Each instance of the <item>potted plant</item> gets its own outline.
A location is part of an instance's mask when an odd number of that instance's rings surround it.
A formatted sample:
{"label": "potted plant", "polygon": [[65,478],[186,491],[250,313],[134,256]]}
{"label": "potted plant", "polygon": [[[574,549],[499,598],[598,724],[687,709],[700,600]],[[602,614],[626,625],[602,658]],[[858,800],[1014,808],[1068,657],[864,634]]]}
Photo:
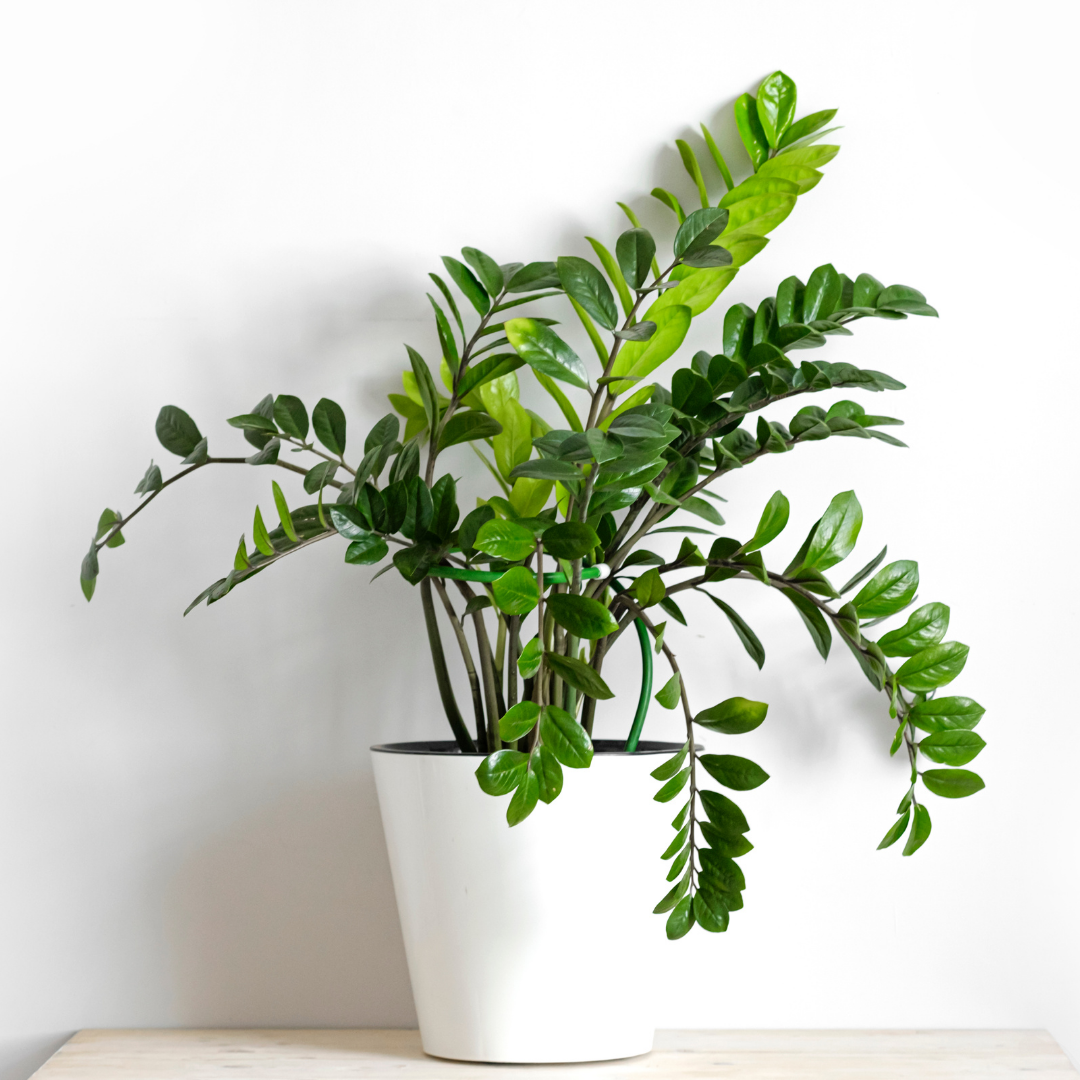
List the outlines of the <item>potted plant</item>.
{"label": "potted plant", "polygon": [[[259,507],[228,572],[191,602],[213,604],[282,558],[325,539],[343,541],[346,564],[394,570],[420,595],[435,676],[452,740],[374,747],[376,777],[425,1049],[438,1055],[484,1061],[566,1061],[618,1057],[648,1050],[653,1032],[646,993],[650,911],[664,915],[667,937],[725,931],[742,902],[748,822],[729,795],[762,785],[767,772],[741,755],[702,752],[694,731],[737,736],[763,723],[768,705],[740,696],[698,708],[681,676],[669,628],[687,623],[676,597],[692,590],[708,596],[760,668],[766,654],[753,630],[725,599],[725,582],[746,578],[788,598],[823,658],[839,638],[897,723],[890,753],[906,753],[911,779],[881,845],[915,853],[931,833],[925,794],[966,797],[984,785],[966,766],[985,744],[973,730],[984,710],[970,698],[938,694],[964,667],[968,647],[948,640],[949,607],[926,602],[881,636],[871,629],[915,604],[918,564],[878,554],[838,587],[827,574],[851,555],[863,515],[853,491],[837,494],[781,571],[764,562],[788,521],[789,501],[779,490],[768,498],[753,536],[724,536],[717,491],[727,474],[767,455],[840,436],[905,445],[883,429],[902,423],[842,396],[821,407],[812,395],[843,389],[876,393],[904,389],[892,376],[813,354],[863,319],[937,315],[918,290],[819,265],[804,281],[791,275],[755,308],[733,304],[716,327],[717,346],[686,359],[665,383],[649,381],[680,349],[693,319],[704,314],[820,178],[839,147],[822,143],[835,109],[796,118],[796,85],[779,70],[734,103],[735,120],[752,171],[738,184],[705,125],[703,156],[681,139],[676,144],[701,207],[687,211],[675,192],[652,190],[673,215],[671,235],[659,243],[624,204],[630,227],[610,246],[588,237],[595,259],[500,263],[476,247],[444,259],[429,294],[441,358],[433,365],[409,345],[402,392],[357,448],[340,405],[323,397],[311,411],[294,395],[269,395],[230,421],[255,452],[212,457],[206,437],[183,409],[165,405],[156,422],[158,439],[184,466],[168,480],[153,462],[136,489],[143,502],[128,515],[106,509],[80,571],[84,595],[93,596],[101,548],[121,545],[129,522],[171,484],[212,464],[268,466],[294,473],[310,501],[294,509],[276,480],[270,485],[278,524],[271,528]],[[626,742],[592,741],[595,702],[616,696],[604,678],[604,659],[632,625],[642,653],[642,689],[628,699]],[[682,744],[641,742],[656,654],[670,671],[654,699],[686,718]],[[491,495],[463,513],[454,479],[476,455],[490,473]],[[553,327],[572,312],[597,354],[588,365]],[[530,372],[554,406],[546,417],[521,404],[518,379]],[[467,721],[455,694],[447,651],[460,653],[472,707]],[[306,465],[280,455],[285,445],[309,455]]]}

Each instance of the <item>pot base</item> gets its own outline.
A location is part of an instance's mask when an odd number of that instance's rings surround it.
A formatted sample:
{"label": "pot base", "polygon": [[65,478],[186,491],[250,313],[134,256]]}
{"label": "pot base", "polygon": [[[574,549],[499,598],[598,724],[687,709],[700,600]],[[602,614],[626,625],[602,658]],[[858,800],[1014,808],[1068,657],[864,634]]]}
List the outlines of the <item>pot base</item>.
{"label": "pot base", "polygon": [[372,748],[376,780],[424,1052],[451,1060],[514,1064],[601,1061],[638,1056],[651,1050],[655,1024],[652,994],[655,949],[664,941],[663,920],[652,915],[652,907],[667,888],[658,856],[669,839],[671,808],[652,801],[655,785],[648,773],[679,744],[644,743],[633,755],[622,752],[622,744],[598,740],[590,769],[565,771],[563,793],[550,805],[540,804],[523,823],[511,829],[504,819],[509,796],[495,798],[482,793],[473,774],[484,755],[459,753],[452,743],[397,744]]}

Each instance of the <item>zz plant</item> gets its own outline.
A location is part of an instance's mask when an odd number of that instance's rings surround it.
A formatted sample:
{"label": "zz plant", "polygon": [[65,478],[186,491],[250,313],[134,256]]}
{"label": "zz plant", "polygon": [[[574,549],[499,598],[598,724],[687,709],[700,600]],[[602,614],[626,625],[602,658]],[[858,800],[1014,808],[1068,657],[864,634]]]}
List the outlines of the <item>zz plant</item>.
{"label": "zz plant", "polygon": [[[429,293],[441,359],[434,368],[410,345],[402,392],[348,460],[346,415],[325,397],[310,412],[296,396],[270,395],[230,420],[255,453],[213,457],[196,423],[180,407],[164,406],[156,422],[158,440],[185,466],[166,481],[152,462],[135,491],[144,499],[129,515],[104,510],[80,575],[86,599],[94,595],[100,549],[121,546],[128,523],[170,485],[210,465],[272,466],[293,473],[315,501],[292,510],[279,483],[271,484],[278,524],[271,529],[256,506],[249,545],[242,536],[230,570],[191,602],[213,604],[276,562],[319,541],[341,537],[346,564],[394,569],[420,593],[438,689],[459,749],[486,754],[476,773],[484,793],[510,796],[506,817],[513,826],[561,793],[564,769],[590,766],[595,702],[615,696],[601,675],[606,655],[631,623],[670,667],[670,678],[654,697],[666,709],[682,708],[687,732],[683,747],[655,771],[659,802],[682,800],[664,858],[672,886],[657,906],[673,939],[697,924],[711,932],[724,931],[746,885],[737,859],[751,849],[746,818],[732,798],[702,785],[705,776],[733,792],[756,788],[768,778],[758,765],[738,755],[698,753],[693,726],[730,736],[761,725],[768,706],[739,696],[694,712],[666,628],[687,621],[675,597],[693,591],[711,598],[760,669],[766,653],[758,637],[722,595],[731,579],[756,581],[789,599],[823,658],[837,636],[850,651],[897,724],[890,752],[907,754],[911,779],[880,848],[907,837],[902,853],[912,855],[931,833],[924,793],[958,799],[984,787],[966,766],[985,744],[973,730],[984,710],[969,697],[936,695],[963,670],[969,648],[946,638],[950,612],[945,603],[926,603],[875,641],[869,630],[914,605],[920,575],[914,560],[885,561],[885,549],[837,589],[827,575],[852,553],[863,520],[854,491],[837,494],[782,571],[767,567],[762,553],[786,528],[790,502],[779,490],[768,500],[752,537],[718,536],[722,480],[761,458],[839,436],[905,445],[882,429],[902,423],[847,399],[801,406],[782,423],[774,407],[831,390],[896,391],[904,384],[878,371],[798,355],[850,335],[859,320],[937,315],[918,290],[819,265],[804,282],[790,275],[755,309],[741,303],[726,309],[716,351],[699,351],[664,383],[646,380],[679,350],[694,318],[703,315],[821,177],[840,147],[821,143],[835,109],[795,119],[796,85],[778,70],[733,106],[752,172],[738,184],[704,124],[704,159],[683,139],[676,144],[701,206],[688,212],[675,192],[652,190],[676,220],[669,253],[622,203],[631,226],[611,247],[589,236],[596,263],[579,257],[503,265],[476,247],[442,260],[447,278],[431,273],[437,296]],[[461,518],[454,476],[465,467],[465,446],[485,464],[496,492]],[[471,688],[472,728],[455,700],[436,608],[444,611]],[[572,308],[597,353],[592,370],[557,332],[543,302]],[[555,424],[521,404],[518,375],[527,368],[557,408]],[[668,532],[683,536],[676,554],[662,555],[642,545]],[[309,466],[281,459],[284,445],[317,459]],[[643,707],[628,748],[636,747]]]}

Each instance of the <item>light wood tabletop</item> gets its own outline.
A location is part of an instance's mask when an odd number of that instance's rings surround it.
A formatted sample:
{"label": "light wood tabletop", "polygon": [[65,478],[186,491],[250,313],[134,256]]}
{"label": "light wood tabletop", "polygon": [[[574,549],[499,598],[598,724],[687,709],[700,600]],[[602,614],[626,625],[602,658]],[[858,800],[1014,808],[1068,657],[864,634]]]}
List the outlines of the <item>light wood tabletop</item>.
{"label": "light wood tabletop", "polygon": [[76,1033],[34,1076],[40,1080],[208,1080],[238,1076],[261,1080],[413,1080],[505,1080],[527,1076],[532,1080],[552,1080],[556,1077],[655,1078],[725,1077],[740,1080],[991,1080],[1024,1077],[1030,1080],[1074,1080],[1078,1075],[1049,1033],[1036,1030],[890,1031],[660,1031],[652,1054],[614,1062],[553,1066],[480,1065],[445,1061],[423,1055],[417,1031],[374,1029],[307,1030],[303,1029],[200,1030],[87,1030]]}

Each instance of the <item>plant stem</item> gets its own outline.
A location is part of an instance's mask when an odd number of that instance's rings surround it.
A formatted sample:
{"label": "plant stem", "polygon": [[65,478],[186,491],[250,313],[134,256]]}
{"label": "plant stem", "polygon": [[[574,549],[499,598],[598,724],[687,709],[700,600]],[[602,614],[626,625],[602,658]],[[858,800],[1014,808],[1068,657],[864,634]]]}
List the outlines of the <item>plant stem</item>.
{"label": "plant stem", "polygon": [[[498,700],[496,692],[492,652],[483,616],[483,610],[476,610],[472,615],[480,661],[482,679],[487,710],[487,744],[489,754],[501,748],[501,740],[499,734],[499,722],[501,715],[498,710]],[[470,600],[476,595],[464,581],[454,581],[460,592]]]}
{"label": "plant stem", "polygon": [[445,713],[459,747],[464,752],[475,752],[476,748],[466,728],[455,699],[440,635],[432,595],[431,578],[425,578],[420,584],[421,594],[428,637],[440,695]]}
{"label": "plant stem", "polygon": [[487,735],[481,689],[479,680],[463,626],[452,605],[442,579],[434,578],[435,586],[456,634],[468,678],[473,701],[476,730],[476,742],[482,753],[490,752],[487,747]]}

